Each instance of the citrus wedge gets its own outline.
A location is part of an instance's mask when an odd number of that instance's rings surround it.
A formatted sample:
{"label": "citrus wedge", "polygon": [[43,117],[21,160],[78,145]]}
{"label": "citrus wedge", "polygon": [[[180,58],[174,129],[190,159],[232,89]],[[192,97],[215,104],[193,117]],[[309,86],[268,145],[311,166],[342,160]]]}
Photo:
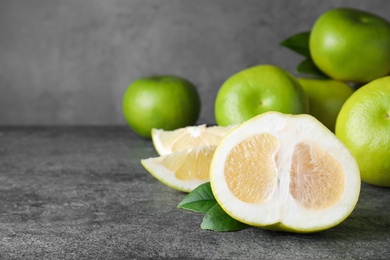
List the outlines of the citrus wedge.
{"label": "citrus wedge", "polygon": [[251,119],[237,127],[227,134],[216,148],[210,168],[210,182],[215,197],[220,205],[230,216],[243,223],[268,229],[307,233],[327,229],[340,223],[349,216],[357,203],[360,191],[360,179],[359,170],[355,160],[341,141],[330,131],[311,115],[287,115],[276,112],[268,112]]}
{"label": "citrus wedge", "polygon": [[170,131],[159,129],[152,129],[152,138],[154,146],[159,155],[165,155],[169,154],[173,152],[183,151],[192,148],[202,146],[208,146],[217,145],[223,137],[228,131],[235,126],[228,126],[224,127],[220,126],[208,126],[204,125],[194,126],[190,126]]}
{"label": "citrus wedge", "polygon": [[185,192],[190,192],[201,184],[209,181],[209,171],[211,162],[216,146],[201,146],[179,152],[172,153],[168,155],[141,160],[141,163],[148,172],[161,182],[177,190]]}

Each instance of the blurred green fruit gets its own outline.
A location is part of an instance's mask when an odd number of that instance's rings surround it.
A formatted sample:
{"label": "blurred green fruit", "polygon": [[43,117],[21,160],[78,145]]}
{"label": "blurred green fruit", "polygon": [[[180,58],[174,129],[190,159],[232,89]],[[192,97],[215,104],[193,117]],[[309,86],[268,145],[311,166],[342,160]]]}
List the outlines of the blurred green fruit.
{"label": "blurred green fruit", "polygon": [[129,126],[139,135],[143,137],[150,138],[152,128],[171,130],[195,124],[198,118],[200,111],[200,97],[195,87],[188,81],[182,78],[175,76],[152,76],[138,79],[131,83],[124,94],[122,106],[124,116]]}
{"label": "blurred green fruit", "polygon": [[351,96],[354,91],[349,85],[343,82],[334,80],[326,79],[319,79],[299,78],[298,80],[302,86],[309,100],[309,113],[315,117],[329,129],[333,132],[335,131],[335,126],[337,117],[340,110],[345,101]]}

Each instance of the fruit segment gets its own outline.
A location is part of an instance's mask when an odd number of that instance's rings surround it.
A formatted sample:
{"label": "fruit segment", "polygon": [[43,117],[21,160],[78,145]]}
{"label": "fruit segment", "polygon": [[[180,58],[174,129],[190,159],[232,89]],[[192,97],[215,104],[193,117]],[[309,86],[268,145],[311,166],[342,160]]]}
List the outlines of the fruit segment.
{"label": "fruit segment", "polygon": [[140,160],[145,169],[157,179],[163,183],[175,189],[185,192],[189,192],[191,191],[201,184],[209,181],[210,165],[216,146],[200,146],[202,147],[197,147],[184,151],[171,153],[163,156]]}
{"label": "fruit segment", "polygon": [[[260,203],[268,199],[273,192],[277,183],[278,176],[274,158],[278,148],[278,140],[273,136],[269,134],[260,134],[247,139],[234,147],[228,156],[225,165],[225,177],[231,192],[238,198],[244,202],[253,203]],[[257,149],[256,147],[261,147],[261,149]]]}
{"label": "fruit segment", "polygon": [[298,203],[307,208],[318,209],[329,207],[336,203],[340,198],[344,190],[345,183],[344,176],[340,163],[339,163],[328,154],[319,148],[317,145],[305,142],[296,144],[292,157],[292,161],[290,173],[290,192],[292,196]]}
{"label": "fruit segment", "polygon": [[207,181],[209,178],[209,169],[210,163],[215,149],[209,149],[202,147],[198,149],[193,149],[185,153],[179,153],[181,152],[171,154],[171,156],[165,156],[161,157],[161,164],[171,171],[175,176],[178,180],[187,181],[196,179],[198,180]]}
{"label": "fruit segment", "polygon": [[194,126],[190,126],[169,131],[160,129],[152,129],[152,138],[154,146],[157,152],[161,155],[165,155],[176,152],[188,150],[192,148],[203,146],[210,146],[219,144],[220,141],[224,135],[234,127],[234,125],[230,126],[223,127],[219,126],[207,126],[204,124],[202,125]]}

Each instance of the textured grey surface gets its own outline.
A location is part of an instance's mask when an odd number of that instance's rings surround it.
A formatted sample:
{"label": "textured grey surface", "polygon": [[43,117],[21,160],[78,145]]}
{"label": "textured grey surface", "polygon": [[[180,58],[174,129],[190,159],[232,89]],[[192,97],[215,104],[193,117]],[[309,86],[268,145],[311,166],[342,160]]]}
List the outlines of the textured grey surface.
{"label": "textured grey surface", "polygon": [[138,160],[156,155],[151,141],[139,138],[124,127],[70,128],[8,128],[2,127],[0,134],[0,259],[156,259],[160,258],[193,259],[390,259],[390,190],[363,184],[360,198],[355,210],[347,220],[332,229],[318,233],[306,235],[266,231],[255,228],[237,232],[220,233],[200,230],[202,215],[175,208],[185,195],[160,183],[145,171]]}
{"label": "textured grey surface", "polygon": [[317,17],[329,8],[341,6],[349,6],[374,12],[385,17],[390,13],[390,4],[388,0],[341,1],[285,0],[269,1],[247,0],[243,1],[229,0],[159,0],[56,0],[0,0],[0,125],[19,124],[25,125],[80,124],[124,124],[120,103],[125,89],[135,78],[157,74],[174,74],[189,79],[198,87],[203,105],[199,123],[214,123],[214,100],[219,87],[232,74],[247,67],[258,64],[274,64],[293,72],[296,65],[301,57],[278,45],[282,40],[295,33],[309,30]]}

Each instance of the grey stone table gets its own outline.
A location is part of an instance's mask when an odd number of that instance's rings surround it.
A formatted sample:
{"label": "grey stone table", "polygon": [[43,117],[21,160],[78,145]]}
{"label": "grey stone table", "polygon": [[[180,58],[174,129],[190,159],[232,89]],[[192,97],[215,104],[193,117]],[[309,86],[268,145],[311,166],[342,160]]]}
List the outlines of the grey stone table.
{"label": "grey stone table", "polygon": [[221,233],[200,230],[202,215],[175,208],[185,195],[160,183],[144,170],[139,159],[157,156],[151,141],[139,138],[126,127],[95,127],[29,128],[1,127],[0,132],[0,259],[143,259],[147,258],[182,259],[390,259],[390,190],[363,184],[360,198],[357,207],[350,217],[338,226],[329,230],[309,235],[266,231],[254,227],[242,231]]}

